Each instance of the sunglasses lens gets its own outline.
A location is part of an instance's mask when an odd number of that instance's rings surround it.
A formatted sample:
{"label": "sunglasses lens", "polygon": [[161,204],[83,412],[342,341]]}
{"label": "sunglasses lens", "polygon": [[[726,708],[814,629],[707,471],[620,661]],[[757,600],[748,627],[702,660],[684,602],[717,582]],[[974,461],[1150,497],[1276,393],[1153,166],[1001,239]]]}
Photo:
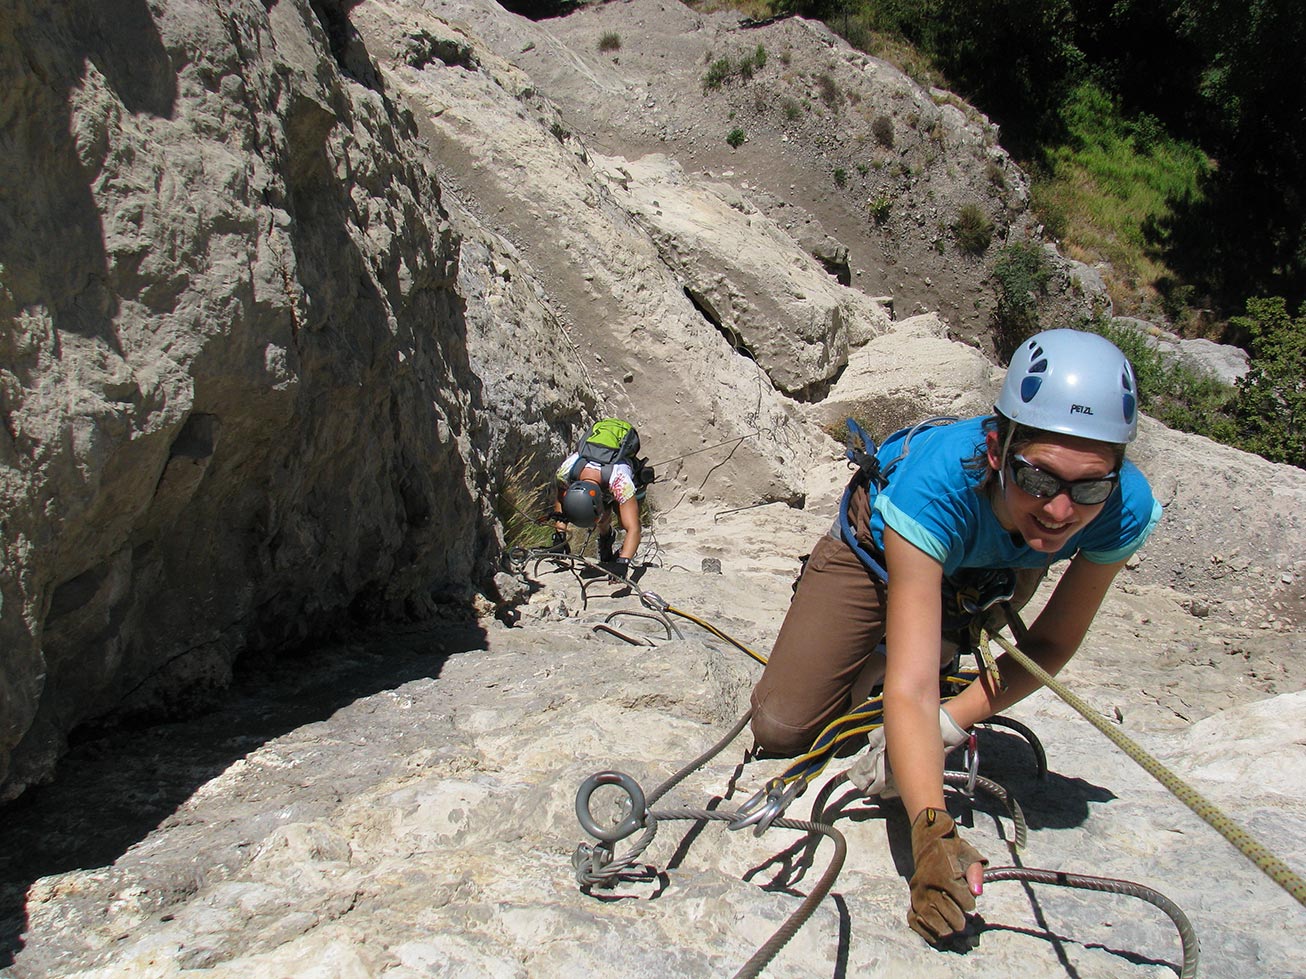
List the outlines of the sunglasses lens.
{"label": "sunglasses lens", "polygon": [[1114,475],[1108,478],[1070,482],[1064,482],[1059,478],[1037,468],[1017,455],[1012,461],[1011,468],[1016,485],[1027,494],[1039,499],[1047,499],[1067,490],[1073,502],[1082,505],[1098,505],[1108,499],[1114,489],[1116,482]]}
{"label": "sunglasses lens", "polygon": [[1114,480],[1104,480],[1076,483],[1070,487],[1070,496],[1074,502],[1083,505],[1094,505],[1102,503],[1110,496],[1115,484]]}
{"label": "sunglasses lens", "polygon": [[1061,481],[1045,472],[1029,466],[1014,469],[1014,475],[1015,481],[1019,488],[1030,495],[1040,499],[1054,496],[1061,490]]}

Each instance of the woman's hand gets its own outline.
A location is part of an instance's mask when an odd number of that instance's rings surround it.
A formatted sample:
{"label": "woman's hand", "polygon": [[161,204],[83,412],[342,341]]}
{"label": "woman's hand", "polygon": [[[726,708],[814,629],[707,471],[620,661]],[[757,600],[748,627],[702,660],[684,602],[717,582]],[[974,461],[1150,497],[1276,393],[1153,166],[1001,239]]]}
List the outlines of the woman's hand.
{"label": "woman's hand", "polygon": [[907,917],[910,927],[932,944],[966,928],[966,913],[975,909],[975,897],[982,893],[983,868],[989,861],[961,838],[951,817],[946,811],[926,807],[913,822],[911,830],[914,870],[911,882],[911,907]]}

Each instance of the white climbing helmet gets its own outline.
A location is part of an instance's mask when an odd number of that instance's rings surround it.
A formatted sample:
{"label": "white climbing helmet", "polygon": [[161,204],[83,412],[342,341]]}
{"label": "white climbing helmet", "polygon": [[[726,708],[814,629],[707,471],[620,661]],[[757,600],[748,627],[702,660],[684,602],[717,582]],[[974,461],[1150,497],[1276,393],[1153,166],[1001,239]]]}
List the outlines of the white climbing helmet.
{"label": "white climbing helmet", "polygon": [[1023,342],[1014,352],[995,408],[999,413],[1020,425],[1120,445],[1133,441],[1137,433],[1137,383],[1131,363],[1115,345],[1100,335],[1069,329],[1044,331]]}

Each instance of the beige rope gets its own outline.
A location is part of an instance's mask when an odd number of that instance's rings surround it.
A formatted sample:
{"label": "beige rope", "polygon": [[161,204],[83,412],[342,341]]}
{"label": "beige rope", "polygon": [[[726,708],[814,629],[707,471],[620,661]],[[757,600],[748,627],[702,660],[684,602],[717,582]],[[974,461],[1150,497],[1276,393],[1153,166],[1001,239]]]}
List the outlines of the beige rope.
{"label": "beige rope", "polygon": [[1002,635],[990,634],[992,638],[1021,666],[1064,700],[1136,762],[1292,896],[1302,905],[1306,907],[1306,882],[1283,862],[1231,820],[1217,807],[1107,721],[1080,698],[1044,670]]}

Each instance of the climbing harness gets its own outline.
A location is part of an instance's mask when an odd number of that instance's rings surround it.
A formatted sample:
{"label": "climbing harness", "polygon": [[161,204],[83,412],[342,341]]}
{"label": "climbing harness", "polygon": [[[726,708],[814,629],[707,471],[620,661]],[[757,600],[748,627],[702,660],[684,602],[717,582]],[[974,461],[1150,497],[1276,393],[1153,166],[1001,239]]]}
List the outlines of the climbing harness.
{"label": "climbing harness", "polygon": [[936,416],[896,432],[886,439],[886,444],[901,437],[902,443],[898,455],[881,465],[874,442],[855,419],[848,417],[845,423],[849,433],[845,453],[849,467],[855,471],[846,487],[840,501],[838,521],[841,537],[863,564],[887,584],[888,574],[881,561],[882,555],[872,554],[858,538],[849,515],[850,504],[856,489],[865,489],[872,505],[876,494],[885,487],[892,472],[909,453],[911,440],[922,431],[960,421],[956,416]]}
{"label": "climbing harness", "polygon": [[[840,537],[866,568],[887,585],[889,577],[882,554],[859,537],[850,515],[852,499],[859,489],[867,492],[868,504],[873,507],[876,495],[888,485],[889,477],[910,452],[912,440],[924,431],[958,422],[957,416],[935,416],[895,432],[884,441],[886,445],[901,439],[898,454],[882,464],[878,457],[875,443],[855,419],[848,417],[845,423],[849,433],[845,449],[846,462],[854,471],[841,497],[838,514]],[[956,639],[962,648],[972,649],[978,640],[979,628],[987,612],[995,606],[1012,598],[1016,577],[1011,569],[963,568],[943,578],[943,633]]]}

